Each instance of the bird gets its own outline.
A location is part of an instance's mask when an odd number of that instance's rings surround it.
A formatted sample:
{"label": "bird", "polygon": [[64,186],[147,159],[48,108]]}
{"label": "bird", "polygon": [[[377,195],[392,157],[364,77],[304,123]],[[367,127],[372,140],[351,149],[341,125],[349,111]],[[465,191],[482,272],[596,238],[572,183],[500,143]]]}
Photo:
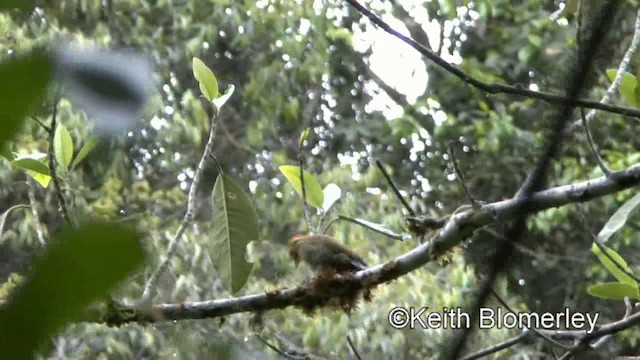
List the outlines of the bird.
{"label": "bird", "polygon": [[333,270],[337,273],[346,272],[352,272],[362,270],[368,267],[367,263],[358,255],[340,243],[332,237],[327,235],[297,235],[288,240],[289,252],[297,267],[302,260],[309,265],[314,271],[329,271]]}

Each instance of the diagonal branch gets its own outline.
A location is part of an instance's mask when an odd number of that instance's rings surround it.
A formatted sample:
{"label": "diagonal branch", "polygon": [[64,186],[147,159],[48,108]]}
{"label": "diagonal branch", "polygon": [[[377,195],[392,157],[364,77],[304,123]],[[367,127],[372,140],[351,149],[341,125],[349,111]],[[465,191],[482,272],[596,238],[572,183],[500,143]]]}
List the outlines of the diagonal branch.
{"label": "diagonal branch", "polygon": [[412,47],[437,65],[466,83],[474,87],[491,94],[507,94],[541,100],[554,105],[569,105],[575,107],[581,107],[605,111],[631,117],[640,118],[640,110],[633,108],[615,106],[591,100],[580,99],[576,96],[563,96],[549,93],[534,91],[526,88],[495,83],[488,83],[478,80],[442,58],[424,45],[402,34],[396,30],[355,0],[344,0],[349,4],[385,31],[399,39]]}
{"label": "diagonal branch", "polygon": [[[394,259],[358,272],[349,278],[342,278],[348,286],[372,287],[391,281],[419,268],[425,264],[435,260],[458,245],[479,228],[497,221],[506,221],[524,215],[520,197],[484,205],[477,210],[469,210],[453,215],[442,229],[428,242]],[[135,307],[126,307],[126,316],[99,320],[115,324],[130,322],[153,322],[173,320],[215,318],[243,312],[258,312],[295,306],[302,306],[314,301],[327,300],[327,295],[316,291],[307,284],[292,288],[285,288],[270,292],[225,299],[196,302],[154,305],[150,309],[139,309]],[[608,195],[636,186],[640,183],[640,163],[625,170],[614,172],[609,176],[573,184],[552,188],[532,194],[530,206],[525,209],[532,213],[577,202],[582,202]]]}
{"label": "diagonal branch", "polygon": [[195,216],[196,206],[197,190],[201,181],[207,160],[212,153],[213,145],[216,134],[217,126],[218,111],[215,110],[211,120],[208,142],[207,143],[190,187],[187,202],[187,209],[179,227],[169,243],[166,254],[163,258],[160,264],[153,272],[145,286],[140,303],[147,304],[151,302],[155,290],[160,277],[168,269],[171,258],[176,254],[178,242]]}

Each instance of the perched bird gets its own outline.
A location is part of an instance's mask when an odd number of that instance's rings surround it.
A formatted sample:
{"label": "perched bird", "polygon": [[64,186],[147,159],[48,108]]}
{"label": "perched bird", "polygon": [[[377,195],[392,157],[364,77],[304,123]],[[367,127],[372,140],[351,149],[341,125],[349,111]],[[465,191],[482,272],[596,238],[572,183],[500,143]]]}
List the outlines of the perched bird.
{"label": "perched bird", "polygon": [[313,270],[333,270],[337,272],[354,271],[363,270],[368,266],[364,260],[359,256],[330,236],[324,235],[297,235],[290,239],[288,243],[290,256],[294,259],[296,266],[302,261],[306,262]]}

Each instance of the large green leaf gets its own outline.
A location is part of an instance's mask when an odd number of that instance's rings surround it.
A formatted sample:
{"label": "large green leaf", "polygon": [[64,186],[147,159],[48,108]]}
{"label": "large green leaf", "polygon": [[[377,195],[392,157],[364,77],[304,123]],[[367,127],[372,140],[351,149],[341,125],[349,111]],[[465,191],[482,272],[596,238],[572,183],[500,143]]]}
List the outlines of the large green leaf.
{"label": "large green leaf", "polygon": [[27,56],[14,58],[0,63],[0,146],[13,137],[32,105],[39,103],[44,95],[51,76],[51,67],[48,57],[42,52],[34,52]]}
{"label": "large green leaf", "polygon": [[192,61],[192,64],[194,76],[198,82],[200,90],[207,100],[211,101],[219,96],[218,82],[213,72],[198,58],[194,57]]}
{"label": "large green leaf", "polygon": [[71,165],[71,169],[73,169],[78,166],[79,163],[86,158],[91,151],[95,147],[99,140],[99,136],[92,136],[82,147],[74,159]]}
{"label": "large green leaf", "polygon": [[225,174],[221,173],[217,178],[212,195],[213,211],[213,235],[211,253],[216,269],[232,293],[239,291],[245,284],[254,265],[245,259],[247,244],[252,241],[258,240],[258,230],[257,215],[249,198],[238,184]]}
{"label": "large green leaf", "polygon": [[[305,192],[308,203],[317,208],[323,208],[324,197],[323,190],[316,177],[305,170],[304,174]],[[297,193],[298,192],[302,196],[302,190],[300,178],[300,168],[297,166],[285,165],[278,168],[291,184]]]}
{"label": "large green leaf", "polygon": [[[634,107],[638,107],[635,95],[635,90],[637,81],[634,75],[630,73],[625,72],[622,77],[621,82],[619,88],[619,92],[628,103]],[[606,71],[607,75],[612,82],[615,78],[617,73],[617,69],[607,69]]]}
{"label": "large green leaf", "polygon": [[638,292],[638,288],[634,288],[634,287],[628,284],[616,282],[609,282],[607,283],[601,283],[592,285],[587,288],[587,292],[591,295],[600,298],[605,299],[618,300],[622,300],[626,297],[634,298],[635,299],[640,298],[640,293]]}
{"label": "large green leaf", "polygon": [[119,226],[104,224],[88,224],[77,229],[66,229],[50,244],[44,256],[36,258],[27,281],[13,293],[8,302],[0,312],[0,359],[23,359],[32,358],[35,349],[68,323],[78,320],[91,302],[106,297],[110,289],[123,280],[142,263],[144,254],[138,235],[132,231]]}
{"label": "large green leaf", "polygon": [[[604,254],[595,242],[591,250],[598,258],[603,265],[618,281],[638,288],[637,282],[631,277],[627,273],[633,274],[633,272],[624,259],[614,250],[603,245],[600,246],[605,250],[611,259]],[[620,267],[616,266],[611,260],[612,258]],[[625,271],[620,270],[621,266]]]}
{"label": "large green leaf", "polygon": [[55,130],[54,139],[54,154],[59,165],[66,170],[71,163],[73,155],[73,141],[69,133],[66,128],[62,124],[58,124]]}
{"label": "large green leaf", "polygon": [[603,244],[614,234],[623,227],[627,220],[630,214],[640,203],[640,192],[626,202],[615,212],[607,222],[599,233],[597,237],[597,241],[602,244]]}

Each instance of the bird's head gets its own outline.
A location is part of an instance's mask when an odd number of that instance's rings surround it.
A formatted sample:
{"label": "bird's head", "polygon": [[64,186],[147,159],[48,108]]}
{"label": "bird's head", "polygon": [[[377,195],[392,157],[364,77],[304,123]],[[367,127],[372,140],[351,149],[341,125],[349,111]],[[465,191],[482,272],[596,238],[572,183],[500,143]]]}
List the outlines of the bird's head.
{"label": "bird's head", "polygon": [[288,242],[289,252],[290,256],[292,257],[296,265],[297,266],[298,266],[301,259],[299,252],[299,248],[300,240],[306,237],[306,235],[302,234],[297,234],[290,238]]}

